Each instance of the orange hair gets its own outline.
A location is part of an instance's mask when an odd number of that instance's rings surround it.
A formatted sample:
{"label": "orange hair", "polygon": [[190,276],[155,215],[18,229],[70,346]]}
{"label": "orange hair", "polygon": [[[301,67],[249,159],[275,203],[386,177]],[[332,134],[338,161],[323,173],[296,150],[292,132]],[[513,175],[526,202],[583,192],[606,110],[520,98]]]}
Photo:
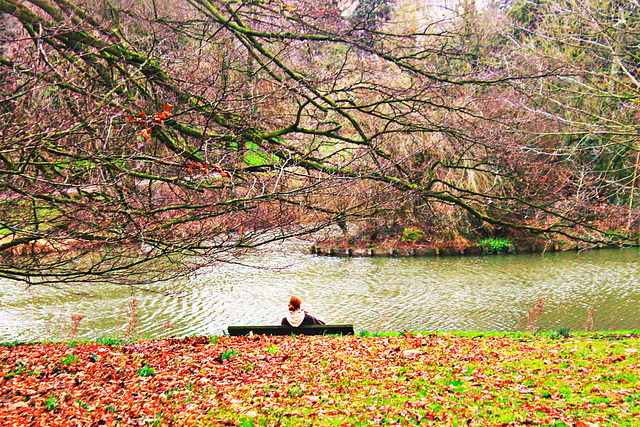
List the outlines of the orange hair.
{"label": "orange hair", "polygon": [[301,299],[297,297],[293,296],[295,297],[291,297],[288,306],[289,311],[295,311],[301,308]]}

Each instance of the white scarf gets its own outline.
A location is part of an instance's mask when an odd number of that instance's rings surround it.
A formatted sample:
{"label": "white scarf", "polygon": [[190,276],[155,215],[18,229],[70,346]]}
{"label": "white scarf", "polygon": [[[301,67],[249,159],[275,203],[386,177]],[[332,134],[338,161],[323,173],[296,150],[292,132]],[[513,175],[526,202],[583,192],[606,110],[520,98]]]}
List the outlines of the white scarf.
{"label": "white scarf", "polygon": [[294,312],[289,311],[286,317],[287,320],[291,326],[296,327],[300,326],[303,321],[305,317],[305,313],[303,310],[299,309],[295,311],[292,311]]}

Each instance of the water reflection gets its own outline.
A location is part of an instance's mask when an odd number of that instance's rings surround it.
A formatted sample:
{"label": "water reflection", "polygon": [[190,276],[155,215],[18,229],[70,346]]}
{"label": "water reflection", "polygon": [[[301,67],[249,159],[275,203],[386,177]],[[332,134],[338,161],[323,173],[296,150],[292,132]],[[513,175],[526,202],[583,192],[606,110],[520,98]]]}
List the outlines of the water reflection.
{"label": "water reflection", "polygon": [[511,331],[523,328],[528,311],[540,300],[544,300],[545,310],[536,324],[545,331],[567,326],[573,330],[583,330],[589,318],[589,307],[593,308],[593,324],[596,330],[640,329],[640,253],[638,249],[477,257],[448,258],[331,258],[305,254],[306,244],[287,242],[272,250],[247,257],[244,262],[267,267],[260,269],[231,265],[220,265],[194,277],[161,285],[158,290],[185,295],[179,298],[153,293],[132,292],[127,288],[103,286],[98,289],[74,289],[95,294],[92,298],[47,288],[36,288],[26,293],[19,285],[0,281],[0,341],[68,339],[71,315],[84,315],[77,337],[123,336],[132,317],[127,308],[132,297],[137,303],[138,336],[146,337],[183,336],[187,334],[221,334],[229,324],[276,324],[283,315],[288,297],[293,294],[300,295],[307,310],[331,323],[353,323],[356,330],[381,331],[418,330],[441,331],[461,330],[492,331]]}

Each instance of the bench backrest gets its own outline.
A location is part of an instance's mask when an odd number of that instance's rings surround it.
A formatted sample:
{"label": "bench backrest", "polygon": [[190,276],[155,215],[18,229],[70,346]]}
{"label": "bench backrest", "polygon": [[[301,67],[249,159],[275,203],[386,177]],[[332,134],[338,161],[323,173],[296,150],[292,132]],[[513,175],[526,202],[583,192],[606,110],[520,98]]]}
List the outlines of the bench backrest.
{"label": "bench backrest", "polygon": [[300,335],[354,335],[353,325],[313,325],[311,326],[302,326],[296,328],[288,326],[229,326],[228,331],[230,336],[245,336],[251,333],[255,335],[273,335],[277,336]]}

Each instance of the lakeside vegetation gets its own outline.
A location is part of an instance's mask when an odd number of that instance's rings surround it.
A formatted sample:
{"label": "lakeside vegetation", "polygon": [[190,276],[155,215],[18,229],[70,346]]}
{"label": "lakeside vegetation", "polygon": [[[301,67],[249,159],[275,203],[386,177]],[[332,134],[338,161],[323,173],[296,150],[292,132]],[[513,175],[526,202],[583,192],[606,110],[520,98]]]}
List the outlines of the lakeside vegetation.
{"label": "lakeside vegetation", "polygon": [[333,337],[193,337],[131,342],[114,341],[38,344],[4,344],[0,348],[0,419],[11,424],[120,425],[233,425],[242,426],[337,425],[348,426],[377,425],[521,426],[530,425],[586,427],[615,425],[634,426],[640,414],[640,335],[636,332],[604,332],[572,334],[565,330],[547,334],[411,333]]}

